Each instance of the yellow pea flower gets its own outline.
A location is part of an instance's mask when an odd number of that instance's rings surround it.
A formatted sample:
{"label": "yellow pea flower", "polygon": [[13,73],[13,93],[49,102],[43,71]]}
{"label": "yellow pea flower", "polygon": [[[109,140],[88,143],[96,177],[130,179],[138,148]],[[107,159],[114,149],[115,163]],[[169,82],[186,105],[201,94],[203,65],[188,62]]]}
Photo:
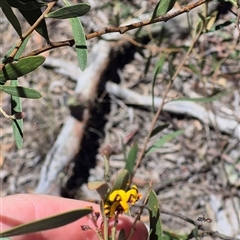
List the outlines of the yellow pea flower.
{"label": "yellow pea flower", "polygon": [[109,196],[108,200],[112,202],[119,201],[121,201],[126,192],[124,190],[118,189],[120,190],[116,190],[112,192]]}
{"label": "yellow pea flower", "polygon": [[109,217],[115,216],[114,215],[116,211],[119,215],[120,214],[129,210],[129,203],[133,205],[134,203],[140,199],[142,195],[139,192],[138,194],[138,189],[136,185],[133,185],[130,190],[127,191],[127,192],[121,189],[117,190],[115,190],[111,193],[110,194],[104,205],[104,214]]}
{"label": "yellow pea flower", "polygon": [[134,203],[139,200],[140,198],[141,200],[142,194],[138,193],[138,189],[136,185],[133,185],[130,190],[128,190],[126,194],[127,194],[128,200],[126,200],[132,204],[136,204]]}

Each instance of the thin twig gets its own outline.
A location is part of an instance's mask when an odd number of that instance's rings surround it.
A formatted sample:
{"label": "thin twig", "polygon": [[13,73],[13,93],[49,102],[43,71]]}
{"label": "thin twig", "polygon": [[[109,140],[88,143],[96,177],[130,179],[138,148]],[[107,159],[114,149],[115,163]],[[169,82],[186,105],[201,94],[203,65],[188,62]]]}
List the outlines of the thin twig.
{"label": "thin twig", "polygon": [[199,221],[195,221],[190,218],[179,213],[178,213],[163,209],[162,210],[161,208],[160,213],[170,215],[181,219],[189,223],[194,225],[195,226],[199,229],[203,231],[203,232],[198,235],[202,235],[207,236],[205,235],[211,236],[225,240],[239,240],[239,238],[230,237],[220,233],[217,231],[213,231],[208,228],[210,227],[206,227],[202,225],[202,223],[197,222]]}
{"label": "thin twig", "polygon": [[15,119],[14,115],[9,115],[3,110],[1,106],[0,107],[0,113],[2,113],[2,114],[5,118],[13,120],[14,119]]}
{"label": "thin twig", "polygon": [[162,15],[156,18],[140,22],[135,23],[120,27],[107,27],[99,31],[86,35],[86,39],[90,39],[101,36],[108,33],[118,32],[121,34],[123,34],[128,31],[152,24],[164,21],[165,22],[183,13],[188,12],[193,9],[209,1],[210,0],[201,0],[195,3],[191,4],[190,4],[186,6],[175,12]]}
{"label": "thin twig", "polygon": [[[103,35],[110,33],[119,32],[117,33],[123,34],[127,32],[128,31],[152,24],[160,22],[165,22],[175,17],[187,12],[209,1],[210,0],[201,0],[197,2],[186,6],[175,12],[162,15],[156,18],[140,22],[138,22],[124,26],[118,27],[106,27],[101,30],[88,34],[85,37],[87,40],[102,36]],[[66,41],[52,43],[51,45],[45,47],[34,51],[26,55],[25,57],[28,56],[37,55],[46,51],[48,51],[58,47],[67,46],[73,46],[75,43],[74,39],[69,39],[71,40],[64,40]]]}
{"label": "thin twig", "polygon": [[140,164],[145,154],[148,142],[149,142],[151,135],[152,132],[156,124],[162,110],[165,103],[165,100],[170,89],[171,89],[173,82],[178,75],[180,71],[184,65],[188,58],[195,44],[202,32],[202,27],[198,32],[193,40],[191,45],[188,50],[184,58],[178,67],[174,74],[170,80],[170,81],[165,92],[164,93],[162,100],[162,102],[155,115],[152,121],[150,129],[147,136],[144,141],[143,146],[139,155],[136,162],[133,175],[134,175]]}
{"label": "thin twig", "polygon": [[23,41],[32,33],[42,20],[44,20],[46,14],[48,14],[53,7],[56,2],[55,1],[53,2],[48,3],[47,7],[42,14],[37,20],[22,36],[18,41],[16,44],[15,48],[13,50],[4,63],[0,65],[0,70],[2,70],[5,65],[9,62],[9,59],[14,59],[14,58],[22,44],[23,44]]}
{"label": "thin twig", "polygon": [[31,52],[26,55],[21,57],[22,58],[29,56],[35,56],[47,51],[57,48],[65,46],[69,46],[70,47],[74,46],[75,42],[74,39],[68,39],[70,40],[66,40],[57,42],[51,42],[51,45],[46,46],[40,49],[35,50]]}

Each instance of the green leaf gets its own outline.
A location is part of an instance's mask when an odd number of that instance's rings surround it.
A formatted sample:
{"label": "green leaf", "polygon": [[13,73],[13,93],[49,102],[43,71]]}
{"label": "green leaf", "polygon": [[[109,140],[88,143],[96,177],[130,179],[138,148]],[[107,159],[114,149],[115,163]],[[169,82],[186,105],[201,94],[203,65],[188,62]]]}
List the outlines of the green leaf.
{"label": "green leaf", "polygon": [[175,52],[174,54],[170,54],[169,58],[168,59],[168,67],[169,77],[172,78],[175,72],[175,67],[173,63],[174,62],[174,58]]}
{"label": "green leaf", "polygon": [[152,88],[152,112],[154,112],[154,99],[155,93],[154,95],[155,84],[158,73],[162,71],[163,65],[165,61],[165,54],[163,54],[159,59],[156,65],[155,66],[153,73]]}
{"label": "green leaf", "polygon": [[132,176],[133,172],[137,157],[138,150],[138,146],[137,143],[134,143],[129,152],[126,161],[125,169],[128,171],[131,176]]}
{"label": "green leaf", "polygon": [[199,65],[191,64],[187,64],[189,65],[184,65],[190,69],[188,70],[190,70],[195,74],[196,74],[199,79],[203,78],[202,77],[202,72],[199,68]]}
{"label": "green leaf", "polygon": [[78,3],[80,4],[70,5],[72,6],[63,7],[46,15],[45,17],[50,18],[66,19],[70,18],[74,18],[79,17],[86,14],[90,9],[92,7],[88,4],[84,3]]}
{"label": "green leaf", "polygon": [[183,240],[192,239],[187,236],[188,235],[184,235],[176,234],[176,233],[165,230],[163,230],[163,240],[167,239],[172,240]]}
{"label": "green leaf", "polygon": [[4,84],[7,80],[15,79],[28,73],[31,72],[41,65],[45,60],[46,59],[42,56],[29,56],[31,57],[26,57],[21,59],[17,62],[9,63],[0,71],[0,84]]}
{"label": "green leaf", "polygon": [[120,171],[115,180],[113,185],[112,192],[115,190],[116,190],[120,189],[125,190],[127,189],[129,185],[129,181],[130,177],[129,172],[125,169],[124,169]]}
{"label": "green leaf", "polygon": [[126,239],[126,234],[124,230],[125,229],[121,229],[118,237],[118,240],[126,240],[127,238]]}
{"label": "green leaf", "polygon": [[148,150],[146,151],[146,155],[148,155],[154,152],[163,146],[165,143],[170,141],[180,135],[183,134],[184,130],[179,130],[177,131],[176,131],[166,135],[154,143],[154,145],[150,146]]}
{"label": "green leaf", "polygon": [[161,15],[165,14],[172,9],[176,1],[177,0],[160,0],[157,4],[155,8],[153,13],[152,18],[153,19],[160,16]]}
{"label": "green leaf", "polygon": [[235,18],[232,19],[224,21],[226,22],[220,23],[218,24],[213,26],[210,30],[207,31],[209,32],[213,32],[218,30],[222,30],[228,26],[235,23],[236,19],[235,21]]}
{"label": "green leaf", "polygon": [[191,232],[187,238],[188,239],[193,238],[193,237],[197,239],[198,240],[199,238],[199,234],[198,227],[195,227]]}
{"label": "green leaf", "polygon": [[127,161],[127,152],[126,147],[124,143],[122,136],[121,139],[120,137],[121,143],[122,153],[124,157],[124,161]]}
{"label": "green leaf", "polygon": [[[14,59],[14,61],[18,61],[18,60],[20,57],[25,48],[27,43],[30,38],[30,36],[26,37],[23,41],[21,45],[18,49]],[[14,44],[3,58],[1,61],[2,63],[6,62],[10,55],[16,47],[16,44]]]}
{"label": "green leaf", "polygon": [[110,189],[107,183],[105,182],[100,181],[96,181],[94,182],[89,182],[88,184],[88,188],[91,190],[97,190],[98,194],[100,195],[101,199],[105,200],[107,196]]}
{"label": "green leaf", "polygon": [[157,126],[151,133],[150,137],[156,136],[155,135],[163,130],[169,126],[169,124],[162,124],[164,125]]}
{"label": "green leaf", "polygon": [[224,0],[225,2],[229,2],[233,4],[235,7],[239,7],[239,1],[235,0]]}
{"label": "green leaf", "polygon": [[[37,21],[42,14],[42,13],[41,9],[34,9],[30,11],[29,10],[25,10],[19,9],[19,10],[23,16],[31,26]],[[50,42],[50,40],[49,38],[46,23],[44,18],[37,26],[35,29],[39,34],[45,38],[48,43]]]}
{"label": "green leaf", "polygon": [[4,232],[0,233],[0,237],[6,237],[19,235],[31,233],[41,231],[47,230],[63,226],[70,223],[75,221],[83,217],[92,212],[92,208],[87,208],[83,209],[80,209],[71,211],[57,215],[46,218],[36,221],[20,225],[9,230]]}
{"label": "green leaf", "polygon": [[[16,145],[18,149],[21,149],[23,144],[23,120],[22,118],[20,119],[14,119],[12,120],[12,124],[14,139]],[[15,115],[20,113],[20,114],[22,113],[22,109],[21,100],[18,96],[11,96],[11,102],[12,114]],[[22,44],[18,50],[15,56],[16,59],[18,59],[24,50],[28,41],[30,37],[29,35],[27,38],[25,38]],[[18,81],[17,79],[11,81],[11,86],[9,87],[17,87],[18,85]],[[3,86],[6,87],[8,86]]]}
{"label": "green leaf", "polygon": [[[84,71],[87,65],[87,61],[88,55],[86,42],[85,33],[83,29],[82,25],[79,19],[80,18],[70,18],[70,23],[72,28],[73,36],[75,41],[76,51],[80,68],[83,72]],[[69,2],[67,0],[63,0],[66,6],[71,6]]]}
{"label": "green leaf", "polygon": [[40,9],[42,7],[47,5],[47,3],[40,2],[28,0],[8,0],[8,4],[12,7],[23,10],[28,11],[34,10],[36,9]]}
{"label": "green leaf", "polygon": [[[13,119],[12,122],[12,126],[13,130],[14,138],[15,143],[18,149],[21,149],[23,144],[23,119]],[[15,96],[11,96],[11,100],[12,114],[13,115],[17,113],[21,113],[22,111],[21,99],[19,97]],[[11,86],[13,87],[17,87],[18,85],[18,80],[12,80],[11,82]]]}
{"label": "green leaf", "polygon": [[184,101],[195,102],[199,103],[199,102],[203,103],[207,103],[215,101],[228,94],[230,92],[224,91],[220,91],[215,93],[209,97],[195,98],[191,98],[185,97],[172,100],[173,101]]}
{"label": "green leaf", "polygon": [[18,61],[22,54],[25,49],[26,46],[28,41],[29,41],[30,37],[30,35],[24,39],[15,56],[15,59],[14,60]]}
{"label": "green leaf", "polygon": [[16,96],[23,98],[27,98],[36,99],[43,97],[42,96],[39,92],[33,89],[28,88],[19,86],[6,86],[0,85],[0,90],[11,95]]}
{"label": "green leaf", "polygon": [[22,33],[20,24],[17,18],[11,8],[6,0],[1,0],[0,3],[0,7],[1,7],[3,12],[9,21],[20,37],[22,36]]}
{"label": "green leaf", "polygon": [[158,200],[156,194],[153,190],[151,190],[149,195],[148,202],[149,211],[150,219],[150,227],[151,231],[149,240],[162,240],[162,226],[160,218],[160,214]]}

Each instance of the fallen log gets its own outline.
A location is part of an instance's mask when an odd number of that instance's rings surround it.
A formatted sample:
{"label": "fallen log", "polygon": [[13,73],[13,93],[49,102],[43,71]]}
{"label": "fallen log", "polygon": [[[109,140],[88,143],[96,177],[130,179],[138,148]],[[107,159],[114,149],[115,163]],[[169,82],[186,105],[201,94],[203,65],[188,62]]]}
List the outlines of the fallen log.
{"label": "fallen log", "polygon": [[75,90],[75,92],[81,99],[83,111],[82,112],[82,116],[77,116],[77,118],[72,115],[68,116],[63,127],[54,144],[46,156],[42,167],[38,184],[35,190],[35,193],[42,193],[54,195],[59,195],[60,191],[60,179],[59,175],[63,170],[80,150],[81,143],[89,117],[92,103],[96,99],[98,85],[103,74],[108,64],[110,51],[112,47],[111,42],[102,40],[99,40],[94,46],[90,55],[89,64],[86,70],[82,73],[77,66],[75,70],[71,69],[71,64],[64,62],[66,65],[64,66],[65,70],[69,74],[73,73],[70,77],[74,76],[77,83]]}

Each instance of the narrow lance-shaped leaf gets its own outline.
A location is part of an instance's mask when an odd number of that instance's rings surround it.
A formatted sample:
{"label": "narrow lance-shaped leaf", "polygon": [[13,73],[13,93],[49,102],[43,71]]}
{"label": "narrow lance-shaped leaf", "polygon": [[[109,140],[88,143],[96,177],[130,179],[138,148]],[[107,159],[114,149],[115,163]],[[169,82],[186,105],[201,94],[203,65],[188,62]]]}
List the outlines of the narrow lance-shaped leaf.
{"label": "narrow lance-shaped leaf", "polygon": [[180,130],[173,132],[164,136],[158,140],[151,146],[149,148],[146,152],[146,155],[148,155],[154,152],[164,145],[165,143],[170,141],[180,135],[184,132],[183,130]]}
{"label": "narrow lance-shaped leaf", "polygon": [[154,99],[155,93],[154,95],[155,84],[158,73],[160,73],[162,71],[163,65],[165,61],[165,55],[163,54],[159,59],[155,67],[153,75],[152,86],[152,112],[154,112]]}
{"label": "narrow lance-shaped leaf", "polygon": [[114,182],[113,186],[112,191],[120,189],[125,190],[126,190],[129,184],[129,181],[130,177],[129,172],[125,169],[123,170],[121,170],[119,174],[117,176]]}
{"label": "narrow lance-shaped leaf", "polygon": [[163,130],[169,126],[169,124],[162,124],[164,125],[157,126],[151,133],[150,137],[156,136],[155,135]]}
{"label": "narrow lance-shaped leaf", "polygon": [[127,161],[127,152],[126,147],[124,143],[122,136],[121,138],[121,143],[122,153],[124,157],[124,160]]}
{"label": "narrow lance-shaped leaf", "polygon": [[0,0],[0,7],[1,7],[3,12],[9,21],[20,37],[22,36],[22,33],[20,24],[17,18],[11,8],[6,0]]}
{"label": "narrow lance-shaped leaf", "polygon": [[83,209],[80,209],[71,211],[57,215],[47,218],[25,224],[20,225],[2,233],[0,233],[0,237],[6,237],[19,235],[31,233],[41,231],[47,230],[63,226],[70,223],[75,221],[92,212],[92,208],[87,208]]}
{"label": "narrow lance-shaped leaf", "polygon": [[[12,60],[14,61],[18,61],[18,60],[20,57],[25,48],[28,41],[30,37],[29,35],[28,37],[26,37],[23,41],[21,45],[18,49],[14,59]],[[7,62],[7,58],[8,59],[10,55],[16,47],[16,44],[14,44],[7,52],[6,54],[1,61],[2,63]]]}
{"label": "narrow lance-shaped leaf", "polygon": [[[88,55],[86,42],[85,33],[83,29],[82,25],[79,19],[80,18],[70,18],[70,21],[72,29],[73,35],[75,42],[76,51],[80,68],[83,72],[84,71],[87,65],[87,61]],[[69,2],[67,0],[63,0],[66,6],[71,6]]]}
{"label": "narrow lance-shaped leaf", "polygon": [[36,99],[41,98],[42,95],[37,91],[33,89],[28,88],[19,86],[6,86],[0,85],[0,91],[2,91],[9,94],[13,96],[15,96],[23,98],[27,98]]}
{"label": "narrow lance-shaped leaf", "polygon": [[198,239],[198,235],[191,235],[189,233],[189,237],[188,234],[183,235],[177,234],[174,232],[169,231],[165,230],[163,230],[163,239],[166,240],[164,239],[175,240],[184,240],[191,239],[192,237],[192,236],[196,237],[196,240]]}
{"label": "narrow lance-shaped leaf", "polygon": [[126,162],[125,169],[128,170],[129,174],[130,172],[131,178],[133,173],[133,172],[137,157],[138,150],[138,146],[137,143],[134,143],[129,152],[128,155]]}
{"label": "narrow lance-shaped leaf", "polygon": [[169,57],[168,58],[168,71],[170,79],[172,78],[175,72],[175,67],[173,63],[174,62],[175,54],[174,52],[172,55],[171,53]]}
{"label": "narrow lance-shaped leaf", "polygon": [[149,240],[161,240],[163,239],[162,232],[162,226],[160,218],[160,214],[158,200],[156,194],[153,190],[151,190],[149,195],[148,202],[150,222],[150,230],[151,228],[150,236]]}
{"label": "narrow lance-shaped leaf", "polygon": [[212,95],[208,97],[191,98],[185,97],[172,100],[173,101],[183,101],[196,102],[207,103],[215,101],[228,94],[228,92],[226,91],[219,91],[221,92],[217,92]]}
{"label": "narrow lance-shaped leaf", "polygon": [[14,60],[18,61],[26,47],[27,44],[30,38],[30,35],[24,39],[15,56],[15,59]]}
{"label": "narrow lance-shaped leaf", "polygon": [[126,240],[127,238],[126,239],[126,234],[124,229],[121,229],[118,237],[118,240]]}
{"label": "narrow lance-shaped leaf", "polygon": [[[12,120],[12,126],[13,130],[14,140],[18,149],[21,149],[23,144],[23,120],[22,118],[20,119],[16,119]],[[18,96],[11,96],[11,101],[12,115],[13,113],[16,117],[16,114],[22,113],[22,109],[21,100]],[[27,36],[29,37],[25,38],[22,44],[18,50],[15,56],[16,59],[18,59],[21,55],[25,48],[30,36]],[[10,87],[18,87],[18,80],[16,79],[11,81],[11,85]],[[10,86],[1,86],[4,87],[8,87]]]}
{"label": "narrow lance-shaped leaf", "polygon": [[26,57],[21,59],[17,62],[9,63],[0,71],[0,84],[4,84],[7,80],[15,79],[28,73],[31,72],[41,65],[45,60],[46,59],[42,56],[29,56],[31,57]]}
{"label": "narrow lance-shaped leaf", "polygon": [[78,3],[80,4],[70,5],[72,6],[63,7],[46,15],[45,17],[50,18],[66,19],[70,18],[74,18],[82,16],[86,14],[90,9],[91,8],[89,4],[83,3]]}
{"label": "narrow lance-shaped leaf", "polygon": [[[12,121],[12,125],[14,137],[15,142],[18,149],[21,149],[23,144],[23,119],[13,119]],[[11,96],[11,100],[12,114],[13,115],[17,113],[21,113],[22,111],[21,99],[19,97],[15,96]],[[11,82],[11,86],[13,87],[17,87],[18,85],[18,80],[12,80]]]}
{"label": "narrow lance-shaped leaf", "polygon": [[160,0],[157,4],[155,8],[153,13],[152,18],[153,19],[160,16],[161,15],[165,14],[172,9],[176,1],[177,0]]}

